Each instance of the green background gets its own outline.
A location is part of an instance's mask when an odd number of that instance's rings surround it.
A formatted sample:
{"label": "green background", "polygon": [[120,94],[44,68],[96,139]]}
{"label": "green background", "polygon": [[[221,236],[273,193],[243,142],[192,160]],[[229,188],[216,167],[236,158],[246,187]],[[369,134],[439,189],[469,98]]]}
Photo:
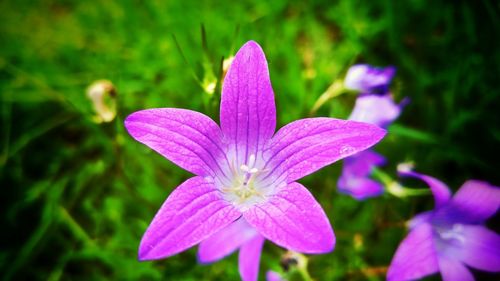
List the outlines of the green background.
{"label": "green background", "polygon": [[[0,110],[1,114],[0,163],[0,277],[10,280],[238,280],[237,254],[212,265],[196,264],[196,248],[170,258],[153,262],[137,262],[137,250],[140,239],[154,214],[171,191],[190,175],[130,137],[123,128],[123,119],[130,113],[144,108],[165,107],[186,108],[206,113],[216,119],[220,84],[215,95],[209,96],[200,85],[201,80],[219,76],[221,59],[232,55],[247,40],[256,40],[266,52],[276,99],[279,126],[308,115],[314,103],[333,81],[342,77],[351,64],[361,62],[380,66],[395,65],[398,70],[391,89],[398,101],[408,96],[411,101],[377,150],[390,158],[383,170],[397,179],[395,167],[401,161],[413,161],[418,171],[440,178],[455,190],[467,179],[476,178],[500,185],[497,154],[500,142],[499,52],[500,14],[498,1],[389,1],[273,1],[1,1],[0,6]],[[404,222],[417,212],[433,208],[431,195],[400,199],[390,195],[359,202],[336,192],[336,183],[341,167],[339,162],[301,180],[322,204],[330,219],[337,236],[337,246],[333,253],[309,257],[309,272],[315,280],[381,280],[397,246],[406,233]],[[110,123],[94,123],[92,104],[85,94],[86,88],[98,79],[109,79],[116,86],[117,117]],[[325,104],[315,115],[347,118],[354,104],[354,95],[343,95]],[[261,280],[268,269],[283,272],[279,264],[284,250],[267,242],[261,260]],[[425,187],[420,182],[405,182],[410,187]],[[479,278],[495,277],[475,272]]]}

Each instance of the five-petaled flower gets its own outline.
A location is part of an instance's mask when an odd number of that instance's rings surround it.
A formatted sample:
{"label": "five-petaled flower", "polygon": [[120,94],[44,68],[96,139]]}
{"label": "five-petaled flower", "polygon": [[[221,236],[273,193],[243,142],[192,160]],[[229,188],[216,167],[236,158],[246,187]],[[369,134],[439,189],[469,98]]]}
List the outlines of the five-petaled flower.
{"label": "five-petaled flower", "polygon": [[124,124],[131,135],[179,166],[196,175],[183,183],[172,192],[153,219],[141,241],[139,249],[139,260],[148,260],[164,258],[178,253],[210,237],[239,219],[243,219],[262,236],[282,247],[304,253],[324,253],[332,250],[335,243],[334,233],[324,211],[309,191],[296,180],[338,160],[370,147],[385,136],[385,130],[371,124],[327,118],[312,118],[299,120],[286,125],[274,134],[276,123],[276,109],[266,60],[263,51],[257,43],[250,41],[239,50],[224,79],[220,112],[220,127],[207,116],[190,110],[170,108],[151,109],[136,112],[127,117]]}
{"label": "five-petaled flower", "polygon": [[[395,67],[380,68],[376,68],[369,65],[354,65],[349,70],[344,81],[347,87],[361,92],[356,101],[355,106],[349,118],[351,120],[369,123],[385,128],[399,116],[405,103],[396,104],[393,99],[392,94],[388,91],[388,87],[395,73]],[[350,195],[357,200],[361,200],[382,194],[384,190],[383,185],[369,177],[374,167],[383,165],[386,159],[381,155],[371,150],[366,150],[345,159],[341,176],[338,182],[338,191]]]}
{"label": "five-petaled flower", "polygon": [[452,198],[449,188],[442,182],[429,176],[410,171],[400,171],[404,175],[419,178],[428,184],[434,196],[436,206],[434,210],[425,212],[418,215],[409,222],[410,231],[406,238],[402,241],[395,254],[388,270],[387,279],[397,281],[414,280],[439,271],[444,281],[469,280],[475,279],[465,265],[481,270],[496,272],[500,271],[500,235],[499,235],[483,226],[484,221],[496,213],[500,205],[500,188],[481,181],[473,180],[466,181]]}

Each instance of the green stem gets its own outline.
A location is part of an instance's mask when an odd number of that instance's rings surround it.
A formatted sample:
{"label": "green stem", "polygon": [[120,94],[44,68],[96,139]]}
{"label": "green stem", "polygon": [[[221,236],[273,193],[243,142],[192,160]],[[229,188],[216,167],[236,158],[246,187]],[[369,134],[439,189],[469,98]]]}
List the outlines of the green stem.
{"label": "green stem", "polygon": [[387,174],[380,169],[374,168],[372,172],[373,176],[377,179],[384,184],[387,192],[397,197],[403,198],[405,197],[418,196],[427,195],[431,193],[429,189],[417,189],[413,188],[405,187],[401,185]]}
{"label": "green stem", "polygon": [[345,92],[345,89],[342,80],[337,80],[332,84],[331,84],[329,88],[319,97],[313,106],[309,114],[311,116],[315,115],[318,109],[331,99],[339,96]]}
{"label": "green stem", "polygon": [[306,256],[299,254],[298,253],[298,257],[302,260],[299,261],[299,265],[297,268],[299,272],[304,281],[314,281],[314,280],[310,275],[307,268],[308,268],[308,259]]}
{"label": "green stem", "polygon": [[394,183],[394,180],[386,173],[379,169],[375,167],[372,170],[372,175],[386,186],[386,187]]}
{"label": "green stem", "polygon": [[401,185],[401,190],[402,188],[406,196],[416,196],[427,195],[431,194],[431,193],[430,189],[424,188],[418,189],[414,188],[410,188],[402,186]]}
{"label": "green stem", "polygon": [[314,280],[310,275],[307,269],[307,266],[303,267],[305,268],[299,268],[299,272],[301,276],[304,281],[314,281]]}
{"label": "green stem", "polygon": [[83,242],[87,247],[92,247],[96,245],[94,243],[88,234],[85,231],[71,215],[63,206],[59,206],[59,214],[61,219],[75,236],[77,238]]}

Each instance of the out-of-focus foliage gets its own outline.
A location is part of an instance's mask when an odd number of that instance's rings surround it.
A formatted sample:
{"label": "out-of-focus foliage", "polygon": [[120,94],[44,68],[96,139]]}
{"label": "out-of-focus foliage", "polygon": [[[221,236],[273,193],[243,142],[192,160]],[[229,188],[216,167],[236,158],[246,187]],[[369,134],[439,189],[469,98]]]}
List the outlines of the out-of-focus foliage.
{"label": "out-of-focus foliage", "polygon": [[[155,280],[238,280],[236,255],[212,265],[197,265],[194,248],[169,259],[153,262],[137,262],[137,249],[141,235],[169,192],[190,175],[127,135],[122,124],[126,115],[140,109],[158,107],[182,107],[204,112],[216,118],[220,83],[211,97],[199,84],[220,78],[222,59],[231,56],[244,41],[252,39],[261,44],[267,56],[277,101],[278,121],[281,125],[307,116],[318,97],[356,61],[382,66],[395,65],[398,70],[392,89],[398,101],[407,95],[411,101],[384,141],[376,148],[391,160],[384,170],[394,175],[395,165],[402,161],[414,161],[419,171],[435,176],[456,187],[469,178],[478,178],[500,185],[497,153],[500,140],[500,93],[498,89],[500,54],[496,40],[500,31],[499,3],[492,1],[292,1],[147,1],[1,1],[0,6],[0,129],[0,208],[1,212],[0,275],[5,280]],[[309,273],[315,280],[381,280],[397,245],[405,233],[404,222],[416,212],[431,207],[432,199],[428,196],[402,200],[388,195],[362,202],[337,194],[335,186],[341,165],[337,163],[303,180],[328,213],[337,236],[337,247],[333,253],[309,257]],[[116,87],[116,117],[111,123],[95,123],[93,106],[85,91],[90,84],[99,79],[109,79]],[[322,107],[315,115],[346,118],[355,102],[353,96],[340,96]],[[279,260],[284,250],[266,243],[261,263],[261,278],[269,268],[279,271]]]}

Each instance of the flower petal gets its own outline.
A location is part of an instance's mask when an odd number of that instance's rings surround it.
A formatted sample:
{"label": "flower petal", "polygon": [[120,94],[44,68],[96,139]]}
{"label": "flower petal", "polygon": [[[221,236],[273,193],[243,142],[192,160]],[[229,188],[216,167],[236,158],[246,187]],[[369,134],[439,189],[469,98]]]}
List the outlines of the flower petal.
{"label": "flower petal", "polygon": [[266,281],[284,281],[284,280],[279,273],[272,271],[267,271],[266,276]]}
{"label": "flower petal", "polygon": [[257,151],[264,146],[271,137],[275,130],[276,122],[276,111],[274,97],[269,75],[266,58],[260,46],[255,41],[249,41],[238,51],[225,77],[222,89],[220,116],[221,127],[225,137],[229,140],[236,157],[236,163],[246,163],[249,156],[253,154],[259,157]]}
{"label": "flower petal", "polygon": [[259,234],[253,227],[248,224],[244,218],[240,218],[223,229],[209,237],[208,239],[202,241],[199,246],[198,254],[198,258],[201,263],[208,263],[216,261],[230,254],[239,248],[244,244]]}
{"label": "flower petal", "polygon": [[177,165],[197,175],[203,176],[210,175],[212,176],[223,173],[217,163],[226,156],[222,144],[222,134],[216,123],[208,117],[198,112],[183,109],[169,108],[159,108],[139,111],[133,113],[126,118],[125,122],[125,126],[132,137],[156,151]]}
{"label": "flower petal", "polygon": [[438,271],[438,261],[433,241],[433,234],[431,225],[427,223],[422,223],[409,232],[406,238],[402,241],[397,250],[388,269],[387,280],[401,281],[406,280],[412,280],[420,278],[424,276],[432,274]]}
{"label": "flower petal", "polygon": [[387,94],[382,96],[376,95],[367,95],[358,97],[356,100],[355,106],[349,118],[349,120],[364,122],[376,125],[382,127],[386,127],[396,119],[400,114],[401,110],[401,106],[395,103],[391,95]]}
{"label": "flower petal", "polygon": [[381,155],[371,150],[364,150],[352,156],[346,158],[344,161],[343,173],[362,177],[370,175],[374,167],[382,165],[385,163],[385,158]]}
{"label": "flower petal", "polygon": [[266,151],[269,155],[266,166],[270,169],[269,174],[276,178],[280,178],[284,177],[287,182],[292,182],[338,160],[352,155],[373,145],[382,139],[385,135],[386,131],[376,126],[370,124],[353,121],[349,121],[330,118],[309,118],[295,121],[280,129],[274,137]]}
{"label": "flower petal", "polygon": [[381,165],[385,162],[385,158],[381,155],[371,150],[365,150],[345,159],[344,162],[342,173],[338,181],[338,191],[341,193],[347,194],[358,200],[363,200],[367,198],[377,196],[383,193],[384,189],[382,184],[369,178],[368,177],[375,166]]}
{"label": "flower petal", "polygon": [[460,262],[450,258],[444,257],[439,257],[439,266],[441,274],[443,281],[473,281],[475,280],[473,276],[469,270]]}
{"label": "flower petal", "polygon": [[486,271],[499,272],[500,270],[500,235],[499,235],[483,226],[479,225],[462,225],[463,243],[456,245],[450,245],[447,250],[447,254],[474,268]]}
{"label": "flower petal", "polygon": [[429,186],[433,194],[435,200],[435,204],[437,208],[442,206],[450,200],[451,196],[451,192],[447,185],[437,179],[433,177],[415,172],[414,171],[400,170],[399,173],[402,176],[414,177],[423,181]]}
{"label": "flower petal", "polygon": [[194,177],[187,180],[174,190],[164,203],[149,226],[141,241],[139,249],[139,260],[148,260],[164,258],[178,253],[200,242],[223,228],[240,217],[241,213],[228,203],[221,199],[218,189],[212,184],[207,182],[201,177]]}
{"label": "flower petal", "polygon": [[258,278],[260,259],[262,249],[265,239],[260,235],[256,235],[255,237],[244,244],[242,246],[239,253],[239,269],[240,275],[243,281],[257,281]]}
{"label": "flower petal", "polygon": [[448,205],[439,210],[436,216],[440,219],[450,223],[468,223],[470,224],[481,223],[496,213],[500,206],[500,188],[481,181],[473,180],[469,180],[463,184],[461,188],[457,192]]}
{"label": "flower petal", "polygon": [[410,220],[407,223],[407,225],[410,230],[413,229],[422,223],[430,223],[435,214],[434,210],[430,211],[428,211],[420,213],[416,215]]}
{"label": "flower petal", "polygon": [[291,250],[304,253],[325,253],[333,250],[335,242],[335,237],[332,228],[326,215],[321,207],[311,194],[305,187],[298,183],[294,182],[284,187],[279,191],[265,203],[254,206],[243,213],[244,218],[252,225],[265,237],[278,245]]}
{"label": "flower petal", "polygon": [[396,69],[391,66],[384,68],[373,67],[373,66],[366,64],[358,64],[350,67],[346,75],[344,82],[346,88],[359,91],[365,93],[382,93],[386,92],[390,83],[395,75]]}

